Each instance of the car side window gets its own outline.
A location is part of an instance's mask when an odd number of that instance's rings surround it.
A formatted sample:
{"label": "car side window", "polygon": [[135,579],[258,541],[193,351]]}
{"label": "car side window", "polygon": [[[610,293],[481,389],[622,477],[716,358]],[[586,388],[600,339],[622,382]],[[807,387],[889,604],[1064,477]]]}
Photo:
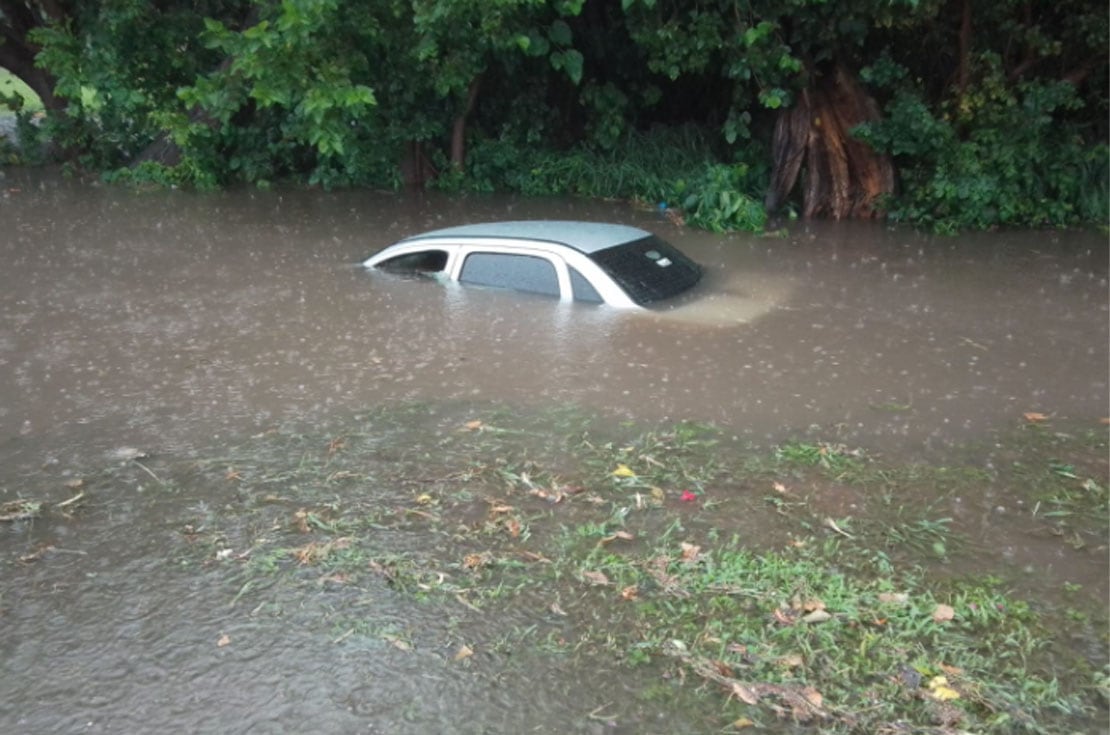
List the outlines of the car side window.
{"label": "car side window", "polygon": [[582,302],[595,303],[602,303],[603,299],[590,282],[576,269],[568,265],[570,275],[570,279],[574,300]]}
{"label": "car side window", "polygon": [[408,253],[391,258],[379,264],[379,268],[390,272],[415,274],[426,273],[435,273],[443,271],[448,261],[448,252],[440,250],[426,250]]}
{"label": "car side window", "polygon": [[478,285],[512,289],[519,291],[559,296],[560,292],[557,273],[551,262],[543,258],[527,255],[492,253],[471,253],[465,260],[459,278],[460,282]]}

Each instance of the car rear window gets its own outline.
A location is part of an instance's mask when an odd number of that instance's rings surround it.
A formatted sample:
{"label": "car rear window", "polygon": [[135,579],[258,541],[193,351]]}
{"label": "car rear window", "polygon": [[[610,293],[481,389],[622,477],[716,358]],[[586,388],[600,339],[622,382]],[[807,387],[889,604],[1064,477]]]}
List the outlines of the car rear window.
{"label": "car rear window", "polygon": [[693,287],[701,278],[701,268],[693,261],[665,241],[654,235],[592,253],[591,258],[622,287],[636,303],[642,305],[674,296]]}

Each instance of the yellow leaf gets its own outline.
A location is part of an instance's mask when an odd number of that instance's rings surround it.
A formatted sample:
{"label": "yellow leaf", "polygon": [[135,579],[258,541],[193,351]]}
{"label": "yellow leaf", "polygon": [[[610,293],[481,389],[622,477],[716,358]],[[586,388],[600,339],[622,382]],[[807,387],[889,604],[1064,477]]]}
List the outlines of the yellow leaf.
{"label": "yellow leaf", "polygon": [[936,676],[928,682],[931,696],[939,701],[945,701],[959,699],[961,696],[958,691],[948,686],[948,679],[944,676]]}
{"label": "yellow leaf", "polygon": [[1022,415],[1029,423],[1035,423],[1047,421],[1050,417],[1045,414],[1037,412],[1027,412]]}
{"label": "yellow leaf", "polygon": [[933,697],[941,701],[946,701],[960,698],[960,694],[955,690],[949,687],[941,686],[932,690]]}
{"label": "yellow leaf", "polygon": [[623,463],[619,463],[616,468],[611,474],[616,477],[623,478],[635,477],[636,473]]}
{"label": "yellow leaf", "polygon": [[479,420],[473,420],[465,423],[464,428],[471,431],[474,431],[482,428],[483,422]]}
{"label": "yellow leaf", "polygon": [[731,723],[732,728],[737,729],[743,729],[755,726],[755,722],[749,718],[743,717]]}
{"label": "yellow leaf", "polygon": [[463,644],[456,653],[454,657],[454,661],[460,661],[470,657],[475,653],[468,645]]}

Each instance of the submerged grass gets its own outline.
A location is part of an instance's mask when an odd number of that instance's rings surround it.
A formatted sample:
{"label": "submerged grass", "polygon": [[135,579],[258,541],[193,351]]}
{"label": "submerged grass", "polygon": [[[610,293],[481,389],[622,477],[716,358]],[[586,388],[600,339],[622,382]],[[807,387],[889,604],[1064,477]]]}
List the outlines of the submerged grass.
{"label": "submerged grass", "polygon": [[[368,602],[386,595],[452,609],[453,660],[479,667],[475,647],[495,657],[523,649],[582,665],[606,659],[644,683],[641,698],[657,700],[694,687],[711,705],[703,720],[724,731],[785,721],[819,732],[1052,732],[1106,719],[1106,610],[1081,596],[1082,585],[1068,582],[1056,603],[1037,596],[981,529],[1001,497],[1020,512],[1023,526],[995,529],[1013,544],[1044,529],[1061,554],[1100,558],[1106,577],[1106,436],[1019,432],[1003,438],[979,462],[938,466],[885,462],[861,450],[830,443],[790,442],[767,450],[746,446],[709,426],[685,423],[646,431],[631,425],[610,427],[572,408],[522,418],[504,408],[411,406],[368,413],[328,433],[268,432],[209,460],[119,468],[149,483],[151,472],[177,496],[195,498],[177,513],[180,540],[173,551],[182,567],[225,580],[232,605],[251,610],[323,610],[315,623],[335,646],[370,641],[405,651],[421,644],[419,631],[376,619]],[[495,638],[467,632],[468,619],[506,620]]]}

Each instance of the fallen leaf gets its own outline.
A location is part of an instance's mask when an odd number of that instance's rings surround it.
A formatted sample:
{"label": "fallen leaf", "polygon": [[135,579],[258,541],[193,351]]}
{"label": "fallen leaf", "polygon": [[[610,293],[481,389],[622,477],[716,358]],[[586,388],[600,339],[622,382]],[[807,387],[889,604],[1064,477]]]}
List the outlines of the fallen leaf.
{"label": "fallen leaf", "polygon": [[693,563],[697,561],[700,554],[700,546],[685,542],[681,542],[681,557],[683,562],[688,563]]}
{"label": "fallen leaf", "polygon": [[819,610],[823,610],[827,607],[821,599],[807,599],[803,604],[802,609],[808,612]]}
{"label": "fallen leaf", "polygon": [[467,430],[473,431],[481,429],[483,425],[483,422],[479,420],[472,420],[464,423],[464,428]]}
{"label": "fallen leaf", "polygon": [[855,538],[852,535],[845,531],[837,524],[835,520],[831,518],[824,518],[824,525],[833,531],[849,539]]}
{"label": "fallen leaf", "polygon": [[796,622],[794,617],[788,614],[782,608],[778,608],[773,611],[773,616],[778,623],[785,625],[792,625]]}
{"label": "fallen leaf", "polygon": [[384,635],[383,639],[399,650],[406,652],[411,651],[413,647],[411,643],[403,639],[393,635]]}
{"label": "fallen leaf", "polygon": [[599,542],[600,545],[605,545],[617,540],[622,540],[629,541],[634,539],[634,536],[630,533],[626,531],[618,531],[610,535],[602,538]]}
{"label": "fallen leaf", "polygon": [[738,719],[731,723],[731,727],[738,730],[747,728],[755,726],[755,721],[745,717],[743,717]]}
{"label": "fallen leaf", "polygon": [[781,494],[788,494],[788,490],[786,486],[781,482],[775,481],[772,486],[775,491]]}
{"label": "fallen leaf", "polygon": [[809,613],[801,618],[801,621],[807,623],[818,623],[825,622],[831,619],[833,616],[825,610],[819,609]]}
{"label": "fallen leaf", "polygon": [[738,682],[734,682],[731,687],[732,693],[739,699],[749,705],[756,705],[759,701],[759,696],[749,688]]}
{"label": "fallen leaf", "polygon": [[609,585],[610,581],[604,573],[599,571],[585,571],[582,575],[585,580],[594,585]]}
{"label": "fallen leaf", "polygon": [[780,667],[787,669],[793,669],[801,666],[805,663],[803,657],[799,654],[790,654],[780,658],[777,662]]}
{"label": "fallen leaf", "polygon": [[218,647],[225,647],[231,644],[231,639],[229,635],[225,634],[218,639],[217,644]]}
{"label": "fallen leaf", "polygon": [[821,695],[819,691],[812,687],[805,687],[802,691],[803,695],[808,702],[816,708],[820,708],[823,703],[823,695]]}
{"label": "fallen leaf", "polygon": [[620,596],[625,600],[629,601],[637,599],[638,595],[638,585],[631,585],[621,590]]}
{"label": "fallen leaf", "polygon": [[937,676],[929,681],[930,696],[939,701],[947,701],[961,698],[960,693],[948,685],[948,679],[944,676]]}
{"label": "fallen leaf", "polygon": [[420,495],[416,498],[416,503],[419,505],[430,505],[433,501],[433,497],[429,494],[425,493]]}
{"label": "fallen leaf", "polygon": [[1045,414],[1037,412],[1027,412],[1023,414],[1023,416],[1027,422],[1034,423],[1043,422],[1049,420],[1049,416]]}
{"label": "fallen leaf", "polygon": [[616,469],[611,474],[616,477],[621,478],[626,478],[635,477],[636,473],[626,465],[622,463],[619,463]]}
{"label": "fallen leaf", "polygon": [[84,484],[84,479],[74,479],[67,481],[64,485],[65,487],[72,490],[80,489]]}
{"label": "fallen leaf", "polygon": [[474,655],[474,651],[467,645],[463,644],[456,653],[453,660],[457,662],[458,661],[464,660]]}
{"label": "fallen leaf", "polygon": [[652,486],[651,493],[652,499],[656,502],[662,502],[665,497],[664,491],[660,488]]}
{"label": "fallen leaf", "polygon": [[885,592],[878,594],[878,599],[881,603],[903,605],[907,603],[909,599],[909,595],[906,593],[897,593]]}
{"label": "fallen leaf", "polygon": [[493,555],[487,551],[486,552],[467,554],[463,560],[463,569],[474,570],[490,565],[493,560]]}
{"label": "fallen leaf", "polygon": [[507,521],[506,527],[509,533],[512,538],[519,538],[522,527],[518,519],[512,518]]}
{"label": "fallen leaf", "polygon": [[935,609],[932,617],[935,622],[945,622],[953,620],[955,616],[955,611],[951,606],[944,604],[938,604]]}
{"label": "fallen leaf", "polygon": [[508,513],[513,511],[514,507],[510,505],[495,505],[490,508],[490,514],[492,515]]}

